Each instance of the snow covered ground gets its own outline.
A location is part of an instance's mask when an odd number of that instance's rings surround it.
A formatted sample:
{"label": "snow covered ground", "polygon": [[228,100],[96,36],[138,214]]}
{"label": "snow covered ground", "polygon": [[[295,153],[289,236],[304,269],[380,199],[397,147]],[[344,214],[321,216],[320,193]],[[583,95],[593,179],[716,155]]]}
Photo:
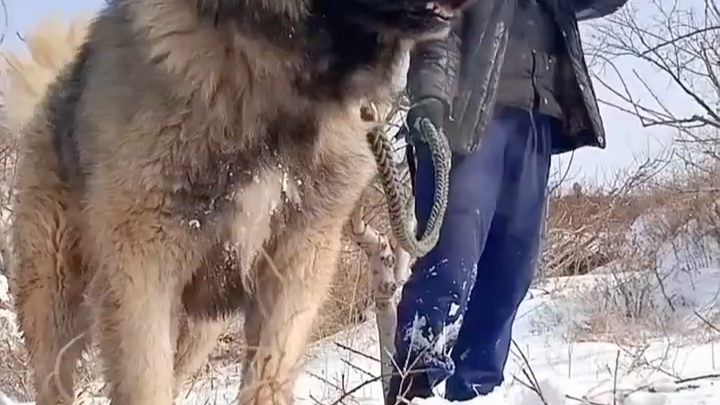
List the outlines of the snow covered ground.
{"label": "snow covered ground", "polygon": [[[641,330],[633,330],[627,339],[593,339],[592,320],[606,310],[609,323],[615,315],[608,307],[608,289],[638,274],[598,269],[597,274],[548,280],[530,291],[520,308],[514,328],[515,349],[507,365],[505,384],[488,396],[470,401],[468,405],[697,405],[720,404],[720,329],[707,325],[708,319],[720,319],[720,246],[711,238],[680,236],[656,249],[655,269],[641,285],[647,295],[644,299],[654,311],[646,315],[657,317],[667,327],[665,335],[656,333],[654,338],[645,338]],[[320,342],[308,352],[306,364],[295,391],[298,404],[382,404],[379,356],[376,327],[373,318],[364,323]],[[238,368],[219,372],[222,378],[196,383],[193,392],[184,398],[184,404],[232,403],[238,384]],[[439,387],[438,397],[415,401],[420,405],[444,405]],[[545,403],[528,385],[528,375],[539,388]]]}
{"label": "snow covered ground", "polygon": [[[641,331],[634,330],[623,340],[617,336],[600,339],[593,322],[598,315],[607,312],[607,320],[612,322],[615,315],[598,293],[598,286],[633,276],[631,272],[621,273],[598,270],[596,274],[547,280],[531,290],[522,304],[513,330],[517,350],[510,355],[505,384],[489,396],[469,401],[468,405],[699,405],[720,404],[720,314],[720,246],[710,238],[678,238],[656,254],[656,270],[646,286],[654,311],[646,315],[662,318],[667,332],[648,337]],[[298,405],[330,405],[341,404],[382,405],[380,369],[376,327],[373,318],[366,322],[317,343],[308,352],[304,370],[297,383],[295,393]],[[214,371],[204,378],[196,380],[180,400],[184,405],[233,404],[239,382],[240,364]],[[438,397],[415,401],[419,405],[444,405],[448,403]],[[545,402],[531,389],[527,388],[529,375],[539,387]],[[0,275],[0,299],[6,299],[6,281]],[[106,401],[81,395],[79,402],[86,404]],[[9,311],[0,311],[0,316],[13,318]],[[665,280],[662,285],[652,283],[656,278]]]}
{"label": "snow covered ground", "polygon": [[[554,297],[554,291],[533,290],[522,304],[514,330],[516,343],[527,359],[548,405],[584,404],[599,405],[623,404],[628,405],[720,404],[720,344],[716,349],[716,342],[679,344],[672,339],[655,339],[641,346],[621,346],[607,342],[571,342],[565,337],[578,308],[568,304],[573,299]],[[380,373],[380,364],[372,358],[379,354],[374,320],[365,323],[321,342],[310,350],[305,368],[296,388],[297,403],[305,405],[332,404],[341,399],[348,404],[382,404],[381,383],[375,379]],[[538,395],[514,379],[528,382],[521,370],[526,366],[516,351],[507,365],[505,384],[489,396],[470,401],[468,405],[542,405]],[[238,380],[231,377],[196,383],[193,392],[185,398],[184,404],[231,403],[236,392]],[[416,401],[419,405],[442,405],[447,402],[439,398]],[[720,270],[708,271],[716,289],[720,285]],[[239,368],[219,373],[224,376],[237,375]],[[555,318],[558,323],[548,324],[548,318]],[[702,377],[694,382],[681,380]],[[613,392],[619,399],[613,403]]]}
{"label": "snow covered ground", "polygon": [[[720,334],[704,343],[686,343],[670,338],[649,340],[645,344],[632,346],[590,341],[578,342],[568,338],[568,331],[582,326],[582,306],[594,304],[583,300],[583,285],[591,284],[592,277],[578,277],[571,280],[554,280],[540,289],[531,290],[522,305],[514,329],[516,343],[528,361],[533,374],[548,405],[588,404],[593,405],[687,405],[720,404],[720,341]],[[375,359],[379,354],[374,319],[340,333],[313,346],[307,356],[307,362],[296,388],[297,403],[303,405],[333,404],[340,400],[346,404],[382,404],[381,384],[376,378],[380,373],[380,365]],[[180,402],[186,405],[233,404],[239,381],[240,364],[212,373],[212,377],[196,381]],[[516,380],[528,381],[521,370],[528,369],[518,352],[513,352],[507,368],[505,384],[489,396],[470,401],[468,405],[543,405],[538,395]],[[702,285],[705,291],[720,288],[720,269],[705,269]],[[443,405],[447,402],[438,397],[416,401],[418,405]],[[104,402],[85,397],[82,403]],[[720,304],[715,300],[716,309]]]}

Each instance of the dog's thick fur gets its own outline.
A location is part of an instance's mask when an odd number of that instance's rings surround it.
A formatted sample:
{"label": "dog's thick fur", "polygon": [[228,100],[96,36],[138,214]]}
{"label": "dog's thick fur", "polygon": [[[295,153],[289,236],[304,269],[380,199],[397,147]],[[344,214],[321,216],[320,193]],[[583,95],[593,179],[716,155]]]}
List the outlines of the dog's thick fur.
{"label": "dog's thick fur", "polygon": [[55,14],[42,19],[28,32],[24,33],[25,44],[29,53],[25,56],[9,50],[0,51],[0,73],[7,82],[6,91],[3,95],[5,103],[6,123],[10,131],[15,132],[32,117],[32,112],[43,97],[49,85],[72,59],[80,46],[84,43],[90,18],[80,17],[67,21]]}
{"label": "dog's thick fur", "polygon": [[[47,88],[72,60],[75,54],[85,41],[88,26],[91,19],[80,17],[67,22],[57,16],[50,16],[42,20],[26,34],[25,42],[29,55],[24,56],[12,51],[6,50],[1,53],[4,63],[1,69],[7,81],[9,91],[4,95],[7,102],[5,111],[9,129],[15,132],[21,132],[21,127],[30,120],[33,111],[42,100]],[[214,342],[213,338],[222,332],[224,326],[222,322],[209,323],[206,328],[191,328],[193,320],[185,316],[180,316],[179,345],[176,349],[176,374],[180,382],[195,370],[205,358],[206,353]],[[52,306],[52,302],[33,301],[38,310]],[[45,298],[51,299],[52,295],[46,293]],[[193,335],[205,332],[204,336]],[[207,346],[197,348],[198,344]]]}
{"label": "dog's thick fur", "polygon": [[360,120],[360,103],[384,98],[398,60],[416,37],[441,31],[421,18],[410,21],[364,11],[417,0],[113,0],[92,24],[86,41],[50,88],[22,132],[22,147],[16,179],[13,287],[18,316],[34,370],[38,405],[72,402],[74,365],[92,336],[99,343],[112,403],[126,405],[171,404],[176,379],[184,377],[205,360],[228,315],[243,309],[248,350],[240,402],[264,404],[290,401],[295,369],[336,266],[342,226],[373,173],[375,164],[364,137],[371,124]]}

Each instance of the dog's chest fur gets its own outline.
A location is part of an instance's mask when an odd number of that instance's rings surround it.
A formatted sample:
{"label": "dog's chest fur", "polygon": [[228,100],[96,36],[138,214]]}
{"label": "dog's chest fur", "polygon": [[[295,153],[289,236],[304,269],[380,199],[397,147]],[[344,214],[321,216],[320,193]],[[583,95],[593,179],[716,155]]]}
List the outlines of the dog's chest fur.
{"label": "dog's chest fur", "polygon": [[[170,195],[172,211],[190,226],[198,229],[222,227],[238,210],[251,211],[259,215],[261,211],[276,212],[289,195],[297,203],[297,191],[294,187],[311,178],[313,156],[317,153],[317,128],[283,117],[287,128],[275,131],[262,128],[266,135],[258,137],[256,141],[248,145],[220,144],[208,142],[206,146],[190,153],[184,153],[166,163],[164,177],[168,179],[172,191]],[[208,138],[216,137],[220,129],[209,129]],[[257,201],[246,201],[245,195],[258,196]],[[258,204],[266,208],[260,209]]]}
{"label": "dog's chest fur", "polygon": [[[211,227],[206,231],[220,236],[208,252],[207,259],[183,291],[184,306],[191,315],[213,318],[230,314],[241,308],[244,303],[247,276],[253,277],[254,263],[265,247],[290,229],[302,228],[327,219],[326,215],[344,212],[346,216],[375,171],[374,161],[364,135],[371,125],[361,121],[359,103],[342,108],[338,107],[321,117],[312,143],[291,142],[292,151],[279,148],[267,154],[258,166],[244,169],[241,173],[215,172],[215,176],[226,176],[241,179],[232,186],[222,190],[205,201],[223,200],[222,206],[216,205],[216,212],[203,217]],[[202,234],[203,223],[187,216],[189,226],[196,226]],[[201,187],[191,191],[197,196],[205,195]]]}

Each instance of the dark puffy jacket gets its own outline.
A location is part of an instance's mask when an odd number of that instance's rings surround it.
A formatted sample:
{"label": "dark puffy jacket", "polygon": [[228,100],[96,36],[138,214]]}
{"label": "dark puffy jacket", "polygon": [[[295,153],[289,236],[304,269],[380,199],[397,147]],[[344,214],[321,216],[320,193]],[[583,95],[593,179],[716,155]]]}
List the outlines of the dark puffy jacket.
{"label": "dark puffy jacket", "polygon": [[[408,92],[412,100],[430,96],[444,101],[449,108],[451,118],[445,120],[445,132],[454,150],[463,153],[472,152],[477,146],[484,130],[494,111],[497,88],[509,34],[518,0],[478,0],[457,20],[447,39],[430,41],[418,44],[411,54],[407,83]],[[562,110],[563,122],[562,132],[553,142],[553,153],[563,153],[584,146],[605,147],[605,135],[596,97],[585,61],[577,21],[603,17],[620,9],[628,0],[540,0],[552,15],[565,40],[568,58],[558,66],[560,70],[555,88],[555,96]]]}

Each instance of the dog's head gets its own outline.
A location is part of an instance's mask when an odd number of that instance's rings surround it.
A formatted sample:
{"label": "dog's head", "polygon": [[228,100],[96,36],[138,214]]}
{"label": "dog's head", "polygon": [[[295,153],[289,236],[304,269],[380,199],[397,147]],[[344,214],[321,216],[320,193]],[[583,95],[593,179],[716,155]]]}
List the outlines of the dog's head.
{"label": "dog's head", "polygon": [[201,15],[208,17],[216,23],[225,20],[243,20],[253,23],[259,30],[278,35],[286,35],[288,30],[292,32],[297,24],[302,24],[306,18],[331,20],[335,23],[354,25],[362,30],[376,32],[383,35],[416,39],[445,35],[453,19],[467,6],[477,0],[179,0],[194,2]]}
{"label": "dog's head", "polygon": [[324,8],[332,10],[331,14],[338,17],[359,25],[366,29],[394,36],[406,37],[414,39],[445,35],[452,21],[463,9],[476,0],[317,0]]}

